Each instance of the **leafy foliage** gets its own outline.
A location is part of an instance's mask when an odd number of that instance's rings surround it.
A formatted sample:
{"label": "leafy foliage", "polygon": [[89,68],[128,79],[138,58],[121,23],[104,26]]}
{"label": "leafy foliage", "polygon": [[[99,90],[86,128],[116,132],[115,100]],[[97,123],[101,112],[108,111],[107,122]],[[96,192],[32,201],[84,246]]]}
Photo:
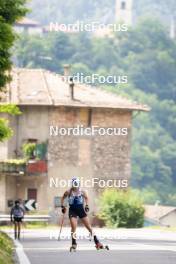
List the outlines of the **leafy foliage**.
{"label": "leafy foliage", "polygon": [[26,11],[28,11],[24,7],[25,2],[26,4],[26,0],[0,0],[0,92],[2,89],[9,80],[10,82],[10,77],[8,73],[6,73],[10,70],[11,66],[11,63],[10,58],[11,54],[10,50],[12,46],[15,39],[15,34],[14,34],[12,26],[15,21],[25,15]]}
{"label": "leafy foliage", "polygon": [[29,159],[34,157],[34,153],[36,149],[36,143],[25,143],[24,145],[23,143],[22,150],[23,148],[23,152],[25,156],[25,157]]}
{"label": "leafy foliage", "polygon": [[116,191],[118,190],[108,190],[104,191],[100,198],[100,218],[104,220],[107,226],[112,227],[118,227],[137,228],[142,227],[144,222],[144,209],[142,203],[142,201],[139,196],[137,192],[129,190],[130,191],[125,192],[122,190]]}
{"label": "leafy foliage", "polygon": [[[86,22],[91,21],[99,21],[103,23],[114,22],[116,17],[115,10],[116,0],[87,0],[89,1],[81,0],[77,0],[76,2],[72,0],[67,1],[61,0],[43,0],[42,2],[39,0],[32,0],[30,3],[30,7],[32,11],[31,15],[34,19],[39,21],[44,24],[48,24],[52,21],[60,23],[71,23],[75,22],[79,20]],[[164,20],[165,23],[169,23],[170,14],[174,15],[176,10],[175,4],[175,0],[134,0],[133,5],[134,19],[146,16],[153,16],[157,17],[162,21]]]}
{"label": "leafy foliage", "polygon": [[3,140],[7,139],[13,135],[13,131],[12,130],[8,125],[8,120],[7,120],[4,118],[0,118],[0,142],[5,141]]}
{"label": "leafy foliage", "polygon": [[[2,142],[7,139],[11,137],[13,135],[13,131],[12,130],[9,126],[9,122],[8,120],[4,118],[0,118],[0,142]],[[8,105],[0,105],[0,113],[5,114],[13,115],[17,115],[21,114],[21,112],[18,107],[12,104],[13,105],[6,104]]]}
{"label": "leafy foliage", "polygon": [[22,113],[19,108],[20,107],[15,106],[17,105],[11,104],[8,104],[4,105],[0,105],[0,113],[7,113],[13,115],[20,115]]}
{"label": "leafy foliage", "polygon": [[[13,31],[13,27],[12,27],[15,22],[15,21],[24,16],[27,10],[24,6],[26,2],[26,0],[0,0],[0,92],[6,92],[5,89],[6,84],[11,80],[10,73],[9,74],[11,67],[11,49],[15,40],[15,35]],[[8,126],[8,121],[4,118],[0,118],[0,141],[3,141],[7,139],[11,136],[13,135],[12,129]],[[14,115],[20,114],[20,110],[16,106],[12,105],[0,105],[0,113],[5,113],[9,114]]]}

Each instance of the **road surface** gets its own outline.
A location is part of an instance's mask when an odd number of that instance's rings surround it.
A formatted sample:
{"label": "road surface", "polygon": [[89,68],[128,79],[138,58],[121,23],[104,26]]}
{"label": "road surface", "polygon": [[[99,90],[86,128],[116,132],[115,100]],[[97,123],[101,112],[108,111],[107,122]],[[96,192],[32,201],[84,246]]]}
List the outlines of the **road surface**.
{"label": "road surface", "polygon": [[[81,237],[78,241],[78,247],[77,252],[69,253],[70,239],[65,236],[69,235],[69,230],[64,230],[65,234],[60,241],[57,240],[58,232],[57,230],[48,231],[48,230],[34,230],[23,233],[20,243],[16,243],[18,253],[23,252],[21,264],[60,264],[58,263],[66,264],[88,264],[92,263],[101,264],[170,264],[176,264],[176,235],[171,233],[163,233],[153,230],[149,231],[145,230],[132,230],[134,231],[127,230],[119,232],[120,236],[112,239],[104,238],[102,242],[109,245],[110,251],[105,250],[97,251],[94,246],[94,243],[87,238]],[[101,229],[96,231],[101,235],[105,232]],[[84,232],[81,228],[78,233],[83,234]],[[107,235],[108,231],[104,233]]]}

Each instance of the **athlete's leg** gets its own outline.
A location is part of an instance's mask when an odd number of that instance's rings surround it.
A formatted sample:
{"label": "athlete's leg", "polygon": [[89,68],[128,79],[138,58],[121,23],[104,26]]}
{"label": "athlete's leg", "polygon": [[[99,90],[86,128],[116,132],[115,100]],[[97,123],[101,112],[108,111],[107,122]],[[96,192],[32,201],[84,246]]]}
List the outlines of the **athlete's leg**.
{"label": "athlete's leg", "polygon": [[17,239],[17,223],[14,219],[14,238]]}
{"label": "athlete's leg", "polygon": [[81,218],[81,220],[85,227],[87,228],[91,235],[93,235],[93,231],[89,221],[89,219],[86,215],[86,217]]}
{"label": "athlete's leg", "polygon": [[93,236],[95,244],[98,244],[99,242],[99,241],[96,235],[94,233],[93,235],[93,230],[90,224],[89,219],[87,216],[81,219],[84,225],[88,230],[90,232],[91,236]]}
{"label": "athlete's leg", "polygon": [[16,223],[18,224],[18,239],[20,239],[21,227],[21,222]]}
{"label": "athlete's leg", "polygon": [[76,245],[76,234],[77,222],[77,218],[75,217],[70,217],[71,230],[72,244],[72,245]]}

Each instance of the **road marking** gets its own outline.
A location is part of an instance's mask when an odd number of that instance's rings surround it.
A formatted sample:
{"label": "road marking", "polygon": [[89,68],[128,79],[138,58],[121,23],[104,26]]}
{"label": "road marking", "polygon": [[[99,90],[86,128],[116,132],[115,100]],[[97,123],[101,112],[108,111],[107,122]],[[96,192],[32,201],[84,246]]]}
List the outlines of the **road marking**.
{"label": "road marking", "polygon": [[136,247],[136,250],[151,250],[155,251],[153,250],[158,251],[172,251],[176,252],[176,246],[170,245],[165,245],[167,244],[161,245],[155,245],[140,243],[133,243],[133,246]]}
{"label": "road marking", "polygon": [[[176,252],[176,248],[173,246],[169,246],[161,245],[163,246],[156,245],[138,244],[119,245],[109,244],[109,246],[110,250],[127,251],[172,251]],[[66,246],[52,247],[48,248],[44,247],[37,248],[29,247],[24,247],[24,250],[27,251],[68,251],[70,246],[69,244],[68,246],[64,245]],[[89,245],[86,245],[82,246],[78,246],[78,251],[90,251],[95,250],[95,247],[87,246]]]}
{"label": "road marking", "polygon": [[14,239],[12,236],[10,236],[14,242],[15,246],[15,250],[18,257],[19,261],[20,264],[31,264],[31,263],[25,253],[24,250],[23,246],[19,241],[15,240]]}
{"label": "road marking", "polygon": [[24,249],[21,243],[17,241],[15,241],[16,248],[16,252],[19,259],[20,264],[31,264],[29,260],[24,251]]}

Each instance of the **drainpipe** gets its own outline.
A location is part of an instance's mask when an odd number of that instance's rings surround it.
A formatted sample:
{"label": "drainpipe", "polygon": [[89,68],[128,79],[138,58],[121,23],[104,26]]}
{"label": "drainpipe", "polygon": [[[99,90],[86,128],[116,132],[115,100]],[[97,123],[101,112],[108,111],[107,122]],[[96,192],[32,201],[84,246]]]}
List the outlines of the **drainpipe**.
{"label": "drainpipe", "polygon": [[68,64],[66,64],[63,66],[64,70],[64,76],[66,81],[69,85],[69,95],[71,100],[75,100],[74,97],[74,87],[75,85],[73,81],[73,77],[70,77],[70,72],[71,66]]}

